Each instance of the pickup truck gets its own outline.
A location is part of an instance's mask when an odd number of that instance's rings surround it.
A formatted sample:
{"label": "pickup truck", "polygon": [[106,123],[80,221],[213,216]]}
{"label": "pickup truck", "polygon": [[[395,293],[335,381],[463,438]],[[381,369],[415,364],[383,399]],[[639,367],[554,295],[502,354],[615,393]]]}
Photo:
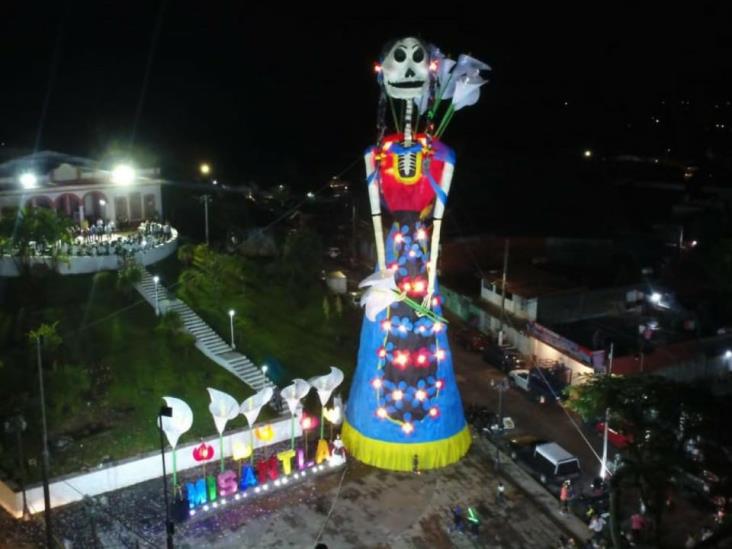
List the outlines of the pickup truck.
{"label": "pickup truck", "polygon": [[508,375],[509,382],[512,386],[524,391],[539,400],[542,396],[546,400],[553,401],[563,397],[563,391],[567,384],[560,380],[549,371],[536,368],[529,369],[516,369],[509,372]]}

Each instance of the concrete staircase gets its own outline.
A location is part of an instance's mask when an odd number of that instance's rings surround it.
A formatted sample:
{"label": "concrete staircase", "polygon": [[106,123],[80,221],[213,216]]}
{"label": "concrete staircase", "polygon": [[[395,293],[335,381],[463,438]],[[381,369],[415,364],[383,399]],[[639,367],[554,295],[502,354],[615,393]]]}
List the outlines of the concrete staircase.
{"label": "concrete staircase", "polygon": [[[161,284],[157,284],[157,302],[155,284],[153,276],[144,268],[141,282],[135,286],[140,294],[154,309],[157,305],[161,313],[172,310],[178,313],[187,331],[196,337],[196,347],[206,356],[236,376],[255,391],[268,387],[276,387],[249,358],[242,354],[233,350],[230,345],[215,332],[186,304],[172,295]],[[275,408],[281,411],[281,403],[277,394],[277,403],[273,402]]]}

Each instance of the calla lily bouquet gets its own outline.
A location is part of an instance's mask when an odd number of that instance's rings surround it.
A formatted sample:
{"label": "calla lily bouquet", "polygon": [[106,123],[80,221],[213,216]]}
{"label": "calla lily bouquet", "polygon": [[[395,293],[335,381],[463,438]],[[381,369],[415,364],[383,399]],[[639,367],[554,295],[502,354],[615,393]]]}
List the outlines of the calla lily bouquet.
{"label": "calla lily bouquet", "polygon": [[444,57],[438,49],[433,55],[433,66],[436,73],[436,90],[433,105],[429,108],[429,97],[423,96],[415,99],[420,114],[427,112],[428,126],[435,120],[442,102],[451,99],[450,103],[444,113],[440,122],[434,132],[434,137],[441,137],[456,111],[468,106],[474,105],[480,97],[480,88],[489,81],[481,77],[481,72],[490,71],[491,67],[485,63],[468,55],[463,54],[459,56],[457,61]]}

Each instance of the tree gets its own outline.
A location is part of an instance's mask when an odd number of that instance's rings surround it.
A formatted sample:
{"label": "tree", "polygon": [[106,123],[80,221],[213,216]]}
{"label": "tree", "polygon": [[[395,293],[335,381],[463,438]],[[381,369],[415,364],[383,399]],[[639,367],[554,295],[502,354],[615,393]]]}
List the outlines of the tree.
{"label": "tree", "polygon": [[155,329],[155,331],[165,339],[169,346],[176,351],[180,351],[187,357],[195,344],[196,337],[186,331],[183,321],[177,311],[169,310],[162,315]]}
{"label": "tree", "polygon": [[62,338],[58,333],[57,329],[59,321],[57,321],[51,324],[43,323],[35,330],[28,333],[28,337],[31,343],[35,343],[39,338],[43,349],[49,358],[54,370],[56,370],[58,361],[56,353],[63,342]]}
{"label": "tree", "polygon": [[611,476],[611,527],[614,543],[619,546],[617,503],[620,499],[618,494],[623,487],[630,485],[636,488],[656,522],[656,535],[660,535],[666,497],[672,480],[688,463],[683,451],[686,441],[705,431],[705,418],[709,417],[715,401],[709,396],[705,397],[698,388],[655,376],[628,377],[597,375],[590,377],[586,383],[571,387],[568,407],[586,419],[600,417],[610,407],[612,420],[620,423],[633,440],[624,451],[622,466]]}
{"label": "tree", "polygon": [[20,209],[15,217],[9,216],[0,222],[0,237],[3,241],[3,246],[15,257],[22,275],[27,276],[32,275],[31,259],[39,248],[52,258],[53,266],[62,256],[58,243],[70,243],[72,239],[70,230],[73,222],[67,217],[59,214],[56,211],[44,208],[29,208],[27,209]]}
{"label": "tree", "polygon": [[143,271],[141,266],[133,259],[128,258],[123,260],[123,262],[117,274],[117,289],[129,297],[130,296],[135,285],[141,283]]}
{"label": "tree", "polygon": [[319,236],[311,230],[305,229],[293,231],[287,236],[281,261],[281,270],[285,275],[288,292],[292,294],[295,301],[301,305],[304,301],[303,296],[317,281],[322,268],[322,242]]}

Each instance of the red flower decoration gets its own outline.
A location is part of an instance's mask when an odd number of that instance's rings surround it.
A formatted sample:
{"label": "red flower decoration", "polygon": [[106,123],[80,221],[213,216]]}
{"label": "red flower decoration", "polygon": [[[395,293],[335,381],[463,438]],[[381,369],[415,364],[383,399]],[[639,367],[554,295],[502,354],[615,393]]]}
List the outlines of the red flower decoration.
{"label": "red flower decoration", "polygon": [[425,368],[429,367],[430,361],[430,355],[429,350],[423,347],[418,350],[414,359],[414,363],[417,368]]}
{"label": "red flower decoration", "polygon": [[306,431],[313,429],[318,426],[319,422],[317,417],[307,415],[303,413],[300,421],[302,429]]}
{"label": "red flower decoration", "polygon": [[201,462],[211,460],[214,456],[214,447],[203,442],[198,446],[193,449],[193,456],[196,461]]}

